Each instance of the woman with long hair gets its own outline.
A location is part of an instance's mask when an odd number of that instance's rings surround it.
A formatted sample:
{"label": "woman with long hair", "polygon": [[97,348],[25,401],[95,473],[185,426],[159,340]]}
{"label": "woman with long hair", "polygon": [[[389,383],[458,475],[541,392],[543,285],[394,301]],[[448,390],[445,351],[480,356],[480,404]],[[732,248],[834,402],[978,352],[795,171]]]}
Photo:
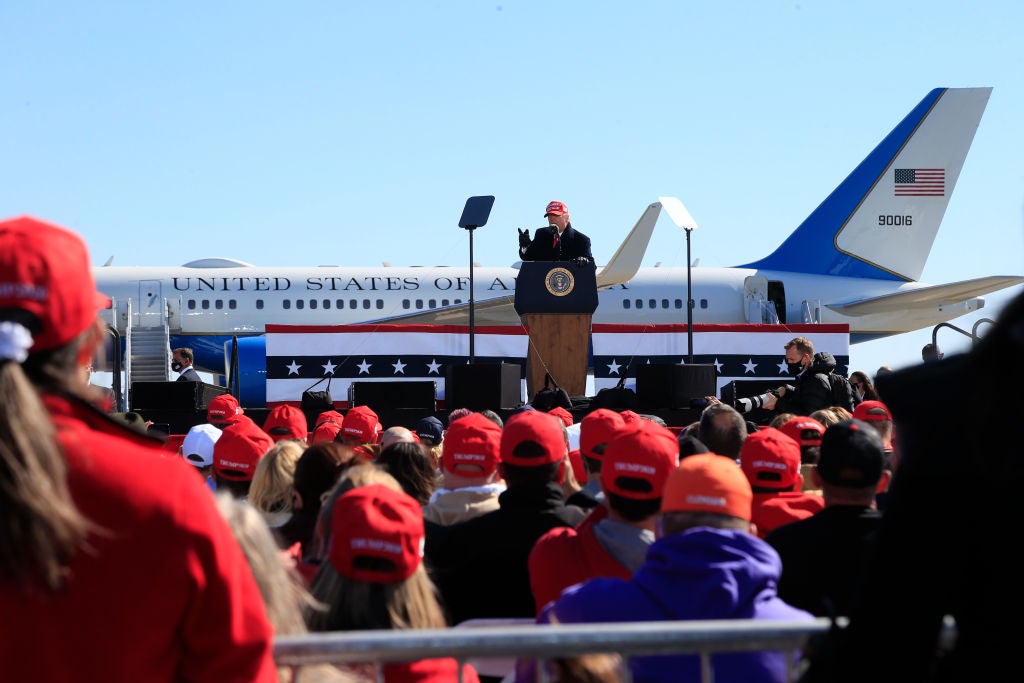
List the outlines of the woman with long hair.
{"label": "woman with long hair", "polygon": [[[420,504],[407,494],[385,484],[371,483],[344,492],[334,501],[332,511],[332,533],[327,556],[312,586],[313,597],[327,606],[325,611],[312,613],[309,619],[311,631],[439,629],[448,626],[436,590],[423,565],[424,523]],[[452,681],[458,677],[459,665],[452,657],[383,665],[383,680],[389,683],[405,681]],[[478,676],[471,666],[462,664],[463,681],[478,682]]]}
{"label": "woman with long hair", "polygon": [[0,615],[0,680],[184,681],[276,681],[271,651],[271,629],[261,597],[244,557],[203,482],[184,459],[164,456],[160,442],[130,429],[93,405],[84,372],[106,335],[96,313],[111,301],[96,291],[85,243],[74,232],[27,217],[0,222],[0,465]]}
{"label": "woman with long hair", "polygon": [[880,400],[879,395],[870,377],[864,371],[855,371],[850,374],[849,381],[858,398],[857,403],[868,400]]}

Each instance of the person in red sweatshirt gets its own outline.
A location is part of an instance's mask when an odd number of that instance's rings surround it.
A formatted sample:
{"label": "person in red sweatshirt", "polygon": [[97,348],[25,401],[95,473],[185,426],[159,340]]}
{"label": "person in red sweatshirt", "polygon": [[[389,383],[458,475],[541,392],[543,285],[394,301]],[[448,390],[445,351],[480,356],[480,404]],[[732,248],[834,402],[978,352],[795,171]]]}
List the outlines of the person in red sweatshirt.
{"label": "person in red sweatshirt", "polygon": [[753,490],[752,521],[756,526],[757,535],[762,539],[772,530],[787,523],[807,518],[824,508],[824,499],[819,495],[803,491],[803,478],[800,472],[801,462],[801,451],[799,443],[776,428],[768,427],[748,435],[743,444],[740,454],[740,465]]}
{"label": "person in red sweatshirt", "polygon": [[202,480],[184,459],[165,455],[159,442],[133,431],[90,404],[82,371],[106,336],[97,311],[110,306],[110,300],[96,291],[85,243],[73,232],[26,216],[0,222],[0,492],[4,521],[0,528],[0,680],[146,682],[177,681],[277,681],[271,648],[272,632],[258,588],[242,552]]}
{"label": "person in red sweatshirt", "polygon": [[679,463],[676,436],[668,429],[648,420],[641,420],[621,427],[611,435],[603,454],[600,481],[608,516],[593,524],[582,524],[575,528],[554,528],[539,538],[529,555],[528,564],[531,585],[538,614],[550,602],[558,598],[565,588],[595,577],[612,577],[628,579],[643,562],[648,548],[654,541],[663,488],[669,474]]}

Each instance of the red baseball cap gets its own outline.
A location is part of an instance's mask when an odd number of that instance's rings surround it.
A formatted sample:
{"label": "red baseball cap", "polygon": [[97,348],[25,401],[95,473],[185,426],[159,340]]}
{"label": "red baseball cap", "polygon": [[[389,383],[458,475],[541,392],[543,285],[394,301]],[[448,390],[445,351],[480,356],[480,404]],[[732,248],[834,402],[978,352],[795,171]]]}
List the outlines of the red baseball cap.
{"label": "red baseball cap", "polygon": [[614,433],[605,450],[600,474],[602,487],[605,492],[636,500],[649,500],[661,497],[668,475],[679,465],[679,452],[677,439],[670,430],[649,420],[642,420],[624,427]]}
{"label": "red baseball cap", "polygon": [[598,447],[607,445],[615,431],[623,427],[626,423],[620,413],[606,408],[599,408],[588,413],[580,422],[580,451],[583,456],[592,458],[600,461],[604,455],[594,450]]}
{"label": "red baseball cap", "polygon": [[568,210],[565,204],[559,201],[551,201],[546,208],[544,216],[551,215],[564,215],[568,213]]}
{"label": "red baseball cap", "polygon": [[217,425],[231,424],[237,421],[238,417],[242,415],[245,411],[240,407],[236,398],[230,394],[222,394],[213,398],[208,405],[207,412],[207,422]]}
{"label": "red baseball cap", "polygon": [[287,439],[306,440],[308,432],[306,417],[302,410],[295,406],[285,404],[274,407],[268,415],[263,425],[263,429],[275,442]]}
{"label": "red baseball cap", "polygon": [[781,432],[794,440],[801,446],[820,446],[825,429],[824,425],[818,421],[812,418],[804,416],[798,416],[790,419],[778,427]]}
{"label": "red baseball cap", "polygon": [[442,465],[444,469],[454,474],[471,477],[487,477],[496,471],[500,458],[502,430],[495,422],[480,413],[472,413],[451,423],[446,433],[442,447]]}
{"label": "red baseball cap", "polygon": [[866,400],[858,404],[854,409],[852,416],[853,418],[868,422],[875,421],[893,421],[891,413],[887,407],[883,402],[876,400]]}
{"label": "red baseball cap", "polygon": [[0,221],[0,309],[17,308],[32,314],[39,322],[38,329],[31,329],[32,339],[29,351],[51,350],[65,345],[86,330],[96,321],[99,310],[111,307],[110,299],[97,291],[91,271],[87,245],[78,234],[55,225],[27,216]]}
{"label": "red baseball cap", "polygon": [[353,489],[341,495],[334,504],[332,516],[332,537],[328,555],[331,564],[339,574],[357,581],[386,584],[401,582],[409,578],[422,563],[425,532],[421,506],[414,498],[405,493],[380,484],[368,484]]}
{"label": "red baseball cap", "polygon": [[214,472],[222,479],[233,481],[251,481],[254,475],[257,463],[276,442],[248,417],[241,417],[224,428],[214,447]]}
{"label": "red baseball cap", "polygon": [[315,424],[311,440],[312,444],[334,441],[341,429],[344,418],[342,414],[337,411],[331,410],[320,413]]}
{"label": "red baseball cap", "polygon": [[571,426],[574,422],[573,416],[568,410],[560,406],[558,406],[547,411],[548,413],[557,417],[564,423],[566,427]]}
{"label": "red baseball cap", "polygon": [[345,442],[362,444],[369,443],[378,443],[382,429],[378,415],[368,406],[363,405],[350,408],[346,413],[342,423],[341,434]]}
{"label": "red baseball cap", "polygon": [[563,423],[555,416],[545,412],[534,410],[526,410],[513,414],[506,422],[502,431],[500,449],[501,461],[506,464],[529,467],[559,462],[567,456],[568,446]]}
{"label": "red baseball cap", "polygon": [[777,429],[768,427],[748,435],[742,445],[740,455],[741,468],[752,486],[781,490],[792,488],[800,476],[801,455],[800,446],[796,441]]}
{"label": "red baseball cap", "polygon": [[708,512],[736,517],[749,521],[751,517],[753,496],[751,486],[747,478],[733,460],[713,453],[691,455],[682,459],[679,466],[670,473],[663,492],[661,509],[662,513],[681,511]]}

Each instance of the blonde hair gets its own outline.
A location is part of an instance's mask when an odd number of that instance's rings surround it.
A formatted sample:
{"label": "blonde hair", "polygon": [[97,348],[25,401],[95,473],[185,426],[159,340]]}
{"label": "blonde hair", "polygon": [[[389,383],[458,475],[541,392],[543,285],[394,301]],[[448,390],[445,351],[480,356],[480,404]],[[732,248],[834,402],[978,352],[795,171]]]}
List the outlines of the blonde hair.
{"label": "blonde hair", "polygon": [[[3,512],[0,528],[0,577],[28,584],[38,580],[47,591],[57,592],[68,577],[70,565],[76,553],[85,543],[88,533],[95,529],[75,506],[67,482],[67,466],[52,424],[38,392],[76,393],[81,382],[77,361],[79,349],[95,340],[92,327],[63,348],[32,354],[21,364],[8,360],[0,360],[0,392],[4,405],[0,413],[0,506]],[[9,311],[6,319],[23,318],[28,314]]]}
{"label": "blonde hair", "polygon": [[[303,614],[304,610],[315,611],[325,609],[305,588],[301,577],[293,566],[287,566],[269,528],[259,513],[251,505],[232,496],[227,491],[216,494],[217,507],[231,529],[245,556],[259,590],[275,635],[299,635],[308,633]],[[293,678],[290,667],[278,667],[278,679],[283,683],[290,681],[353,681],[357,678],[327,665],[314,665],[299,668],[299,677]]]}
{"label": "blonde hair", "polygon": [[[326,612],[308,610],[307,620],[311,630],[397,629],[445,628],[447,624],[436,589],[422,563],[406,581],[390,584],[380,584],[353,580],[339,574],[325,558],[310,588],[315,599],[327,605]],[[339,496],[357,487],[372,484],[381,484],[401,493],[402,488],[398,481],[381,467],[374,465],[355,466],[346,471],[323,504],[317,530],[324,548],[328,547],[334,505]]]}
{"label": "blonde hair", "polygon": [[312,611],[309,616],[309,628],[314,631],[359,630],[381,629],[402,630],[444,628],[448,626],[437,591],[422,563],[406,581],[388,584],[359,581],[340,575],[329,562],[324,562],[310,589],[317,600],[327,605],[326,611]]}
{"label": "blonde hair", "polygon": [[270,514],[292,511],[292,499],[294,476],[297,461],[306,448],[298,440],[286,439],[278,442],[260,459],[256,467],[248,494],[248,502],[265,517]]}

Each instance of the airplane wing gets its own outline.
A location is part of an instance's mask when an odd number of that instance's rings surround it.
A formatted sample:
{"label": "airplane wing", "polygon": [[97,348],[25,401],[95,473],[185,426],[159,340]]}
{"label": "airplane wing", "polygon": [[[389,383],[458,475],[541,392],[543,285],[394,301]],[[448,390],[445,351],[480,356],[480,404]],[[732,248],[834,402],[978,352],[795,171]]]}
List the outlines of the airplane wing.
{"label": "airplane wing", "polygon": [[1023,283],[1024,277],[1016,276],[990,276],[965,281],[925,287],[897,293],[843,303],[826,304],[827,308],[847,316],[858,316],[951,305],[960,303],[971,298]]}
{"label": "airplane wing", "polygon": [[[435,309],[416,312],[398,316],[392,316],[376,322],[416,324],[469,325],[469,303],[463,303]],[[474,324],[479,325],[497,326],[512,325],[517,326],[522,324],[520,317],[514,307],[514,297],[510,295],[474,302]]]}

